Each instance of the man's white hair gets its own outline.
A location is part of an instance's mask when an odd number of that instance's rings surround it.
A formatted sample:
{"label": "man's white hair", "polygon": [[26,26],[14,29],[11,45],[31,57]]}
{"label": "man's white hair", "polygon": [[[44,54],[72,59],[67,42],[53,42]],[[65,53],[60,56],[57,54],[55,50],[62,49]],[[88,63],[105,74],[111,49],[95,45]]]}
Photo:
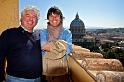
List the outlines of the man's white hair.
{"label": "man's white hair", "polygon": [[37,7],[33,6],[27,6],[22,10],[21,15],[22,16],[23,16],[25,12],[29,10],[33,10],[37,15],[38,20],[40,17],[40,12]]}

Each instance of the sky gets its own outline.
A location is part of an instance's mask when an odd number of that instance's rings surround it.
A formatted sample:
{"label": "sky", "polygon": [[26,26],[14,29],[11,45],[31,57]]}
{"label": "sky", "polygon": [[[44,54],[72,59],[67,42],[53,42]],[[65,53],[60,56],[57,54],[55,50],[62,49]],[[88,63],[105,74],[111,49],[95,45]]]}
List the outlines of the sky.
{"label": "sky", "polygon": [[64,21],[63,26],[67,28],[71,28],[70,27],[71,22],[75,19],[76,14],[78,13],[80,19],[84,22],[85,26],[85,28],[124,28],[124,0],[19,0],[19,12],[21,12],[24,7],[27,6],[32,5],[37,7],[40,11],[40,18],[37,27],[36,27],[37,29],[46,28],[46,25],[48,20],[46,20],[47,16],[47,12],[49,8],[53,6],[57,6],[62,12],[65,18]]}

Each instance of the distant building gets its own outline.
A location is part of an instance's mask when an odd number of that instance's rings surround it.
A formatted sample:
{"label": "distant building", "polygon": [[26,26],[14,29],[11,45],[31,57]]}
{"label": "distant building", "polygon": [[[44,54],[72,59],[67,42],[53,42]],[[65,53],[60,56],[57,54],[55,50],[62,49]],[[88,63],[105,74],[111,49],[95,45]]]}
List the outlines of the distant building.
{"label": "distant building", "polygon": [[83,40],[83,35],[84,37],[86,32],[85,31],[85,26],[83,22],[79,17],[78,13],[77,12],[75,19],[71,22],[70,26],[70,30],[72,33],[72,41],[74,44],[78,44],[78,45],[82,44]]}

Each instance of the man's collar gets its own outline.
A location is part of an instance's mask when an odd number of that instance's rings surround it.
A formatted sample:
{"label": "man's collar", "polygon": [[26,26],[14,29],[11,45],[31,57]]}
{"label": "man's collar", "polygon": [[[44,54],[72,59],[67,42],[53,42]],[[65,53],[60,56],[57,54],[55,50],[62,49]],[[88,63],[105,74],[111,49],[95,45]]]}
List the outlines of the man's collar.
{"label": "man's collar", "polygon": [[34,31],[30,32],[24,27],[21,25],[21,26],[24,30],[25,31],[26,31],[30,33],[34,33],[32,32]]}

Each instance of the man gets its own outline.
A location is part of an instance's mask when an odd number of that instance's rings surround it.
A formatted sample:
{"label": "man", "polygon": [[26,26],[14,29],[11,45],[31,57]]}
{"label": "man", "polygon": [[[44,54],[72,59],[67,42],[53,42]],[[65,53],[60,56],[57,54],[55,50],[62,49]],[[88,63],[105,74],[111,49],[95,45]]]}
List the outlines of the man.
{"label": "man", "polygon": [[[21,24],[18,28],[14,28],[8,29],[3,32],[0,37],[0,82],[6,80],[4,81],[9,82],[40,82],[40,78],[42,73],[42,63],[40,43],[38,38],[33,36],[34,35],[33,30],[36,25],[37,25],[39,17],[39,10],[32,6],[28,7],[27,7],[22,11],[21,16],[21,20],[20,18]],[[6,78],[5,80],[5,74],[4,68],[5,66],[5,58],[7,61]]]}

